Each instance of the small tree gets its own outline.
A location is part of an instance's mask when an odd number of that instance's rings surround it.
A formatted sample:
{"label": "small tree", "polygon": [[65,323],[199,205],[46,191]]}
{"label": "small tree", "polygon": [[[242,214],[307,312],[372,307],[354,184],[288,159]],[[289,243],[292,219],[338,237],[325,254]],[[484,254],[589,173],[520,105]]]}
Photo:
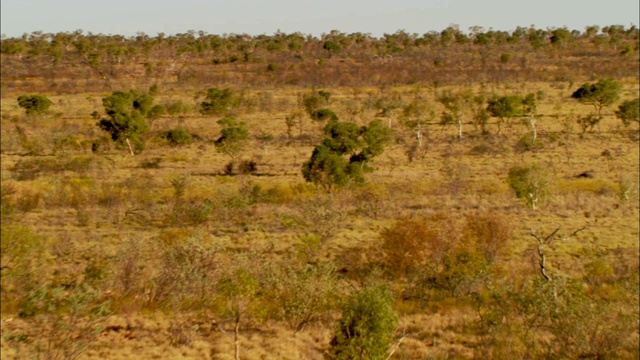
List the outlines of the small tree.
{"label": "small tree", "polygon": [[502,123],[509,123],[509,119],[523,115],[524,111],[523,104],[524,99],[520,96],[516,95],[510,96],[495,96],[488,101],[487,112],[493,117],[497,117],[501,120],[498,123],[498,133],[500,132]]}
{"label": "small tree", "polygon": [[581,128],[582,130],[582,135],[584,135],[587,131],[588,130],[589,132],[593,131],[594,127],[602,120],[602,117],[597,116],[593,114],[588,114],[590,115],[582,116],[578,116],[576,121]]}
{"label": "small tree", "polygon": [[390,345],[397,320],[397,316],[393,309],[393,294],[385,284],[375,284],[364,287],[349,297],[343,306],[343,315],[340,321],[334,337],[331,342],[329,351],[326,358],[338,360],[347,359],[385,359],[389,345]]}
{"label": "small tree", "polygon": [[444,106],[446,110],[442,115],[442,125],[447,125],[451,123],[457,124],[458,130],[458,138],[462,140],[462,125],[463,113],[465,109],[469,108],[472,102],[472,95],[468,92],[445,92],[439,96],[437,100]]}
{"label": "small tree", "polygon": [[40,95],[22,95],[17,98],[19,107],[24,108],[27,115],[38,115],[47,113],[49,108],[53,104],[46,96]]}
{"label": "small tree", "polygon": [[305,264],[301,266],[295,266],[283,263],[268,271],[266,286],[267,292],[266,297],[275,307],[274,311],[285,320],[295,334],[313,323],[323,322],[330,318],[330,314],[335,310],[336,301],[340,293],[337,278],[337,273],[334,264],[321,262],[317,264]]}
{"label": "small tree", "polygon": [[433,115],[433,113],[429,111],[425,102],[417,99],[404,107],[402,115],[403,123],[406,128],[415,133],[417,142],[417,147],[421,147],[423,143],[423,137],[429,120]]}
{"label": "small tree", "polygon": [[222,115],[226,114],[239,104],[239,100],[234,91],[228,88],[221,89],[215,88],[209,88],[207,92],[205,100],[200,103],[200,108],[199,110],[202,115]]}
{"label": "small tree", "polygon": [[360,127],[353,123],[330,121],[324,129],[325,138],[320,145],[316,146],[312,154],[311,159],[303,164],[302,170],[305,180],[320,185],[330,192],[337,187],[345,186],[350,180],[356,183],[364,183],[363,172],[373,170],[367,166],[370,161],[384,151],[384,146],[390,139],[390,130],[384,126],[381,120],[374,120],[367,126]]}
{"label": "small tree", "polygon": [[226,117],[217,122],[222,128],[220,137],[216,140],[215,145],[217,151],[230,156],[234,161],[238,154],[243,151],[247,141],[249,140],[249,132],[246,123],[240,122],[235,117]]}
{"label": "small tree", "polygon": [[384,94],[384,88],[382,88],[380,96],[374,105],[377,112],[375,116],[380,117],[387,118],[388,122],[388,127],[391,128],[393,122],[398,114],[402,109],[403,105],[401,96],[399,92],[393,92],[387,95]]}
{"label": "small tree", "polygon": [[585,104],[594,106],[598,117],[602,117],[602,108],[613,105],[620,98],[621,85],[610,79],[603,79],[594,84],[588,83],[584,84],[572,94],[572,98],[576,99],[582,103]]}
{"label": "small tree", "polygon": [[533,93],[529,93],[523,98],[522,102],[523,110],[523,115],[527,116],[527,121],[528,125],[532,128],[532,139],[534,146],[537,139],[537,130],[535,125],[536,123],[535,115],[537,111],[536,97]]}
{"label": "small tree", "polygon": [[108,118],[100,120],[97,125],[103,130],[111,134],[112,140],[120,142],[122,141],[126,142],[132,155],[135,155],[131,143],[133,141],[137,151],[143,150],[144,146],[141,136],[149,130],[149,125],[146,119],[152,107],[153,98],[149,95],[132,90],[128,92],[120,91],[115,91],[110,96],[103,98],[103,104]]}
{"label": "small tree", "polygon": [[309,115],[318,110],[328,105],[330,100],[331,94],[330,92],[322,90],[305,94],[302,97],[302,104]]}
{"label": "small tree", "polygon": [[477,130],[478,126],[482,135],[488,134],[488,130],[486,128],[490,116],[484,105],[486,101],[485,97],[482,95],[477,95],[473,97],[471,105],[472,105],[474,124]]}
{"label": "small tree", "polygon": [[544,201],[548,194],[548,190],[550,182],[547,174],[543,167],[537,164],[533,164],[529,166],[515,166],[510,169],[508,175],[508,182],[510,186],[515,192],[516,196],[525,200],[525,202],[535,211],[539,202]]}
{"label": "small tree", "polygon": [[637,98],[632,100],[627,100],[620,104],[617,111],[615,113],[616,117],[622,121],[627,128],[633,121],[640,122],[640,117],[639,113],[640,107],[640,99]]}
{"label": "small tree", "polygon": [[238,266],[231,272],[220,278],[217,284],[217,288],[220,299],[226,301],[226,312],[231,316],[234,323],[234,354],[236,360],[240,360],[240,330],[241,322],[250,316],[254,308],[260,285],[257,279],[248,270],[248,265],[245,260],[244,266]]}

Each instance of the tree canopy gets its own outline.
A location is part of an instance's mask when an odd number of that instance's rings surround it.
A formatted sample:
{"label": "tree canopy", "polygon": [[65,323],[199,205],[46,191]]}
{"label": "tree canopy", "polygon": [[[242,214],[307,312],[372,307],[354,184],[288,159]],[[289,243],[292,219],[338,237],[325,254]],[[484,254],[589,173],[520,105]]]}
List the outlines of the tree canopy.
{"label": "tree canopy", "polygon": [[215,146],[218,151],[227,155],[234,159],[243,150],[246,143],[249,138],[249,131],[246,123],[238,121],[235,117],[226,117],[217,122],[221,127],[222,125],[221,136],[215,141]]}
{"label": "tree canopy", "polygon": [[640,99],[637,98],[632,100],[627,100],[620,104],[617,111],[615,113],[617,118],[618,118],[623,122],[625,126],[629,126],[632,121],[638,122],[640,121],[639,117]]}
{"label": "tree canopy", "polygon": [[601,117],[602,108],[613,105],[620,98],[621,86],[620,84],[611,79],[602,79],[593,84],[589,83],[584,84],[572,94],[572,98],[576,99],[582,103],[594,106],[595,109],[599,117]]}
{"label": "tree canopy", "polygon": [[22,95],[17,98],[19,107],[24,108],[27,115],[43,114],[47,112],[52,103],[46,96],[40,95]]}
{"label": "tree canopy", "polygon": [[364,182],[363,173],[372,170],[367,164],[376,156],[380,155],[384,150],[384,146],[390,139],[390,130],[384,126],[381,120],[374,120],[367,126],[359,126],[353,123],[331,120],[324,128],[324,140],[314,150],[310,159],[303,164],[302,171],[305,180],[318,184],[330,192],[337,187],[341,187],[352,181],[359,184]]}
{"label": "tree canopy", "polygon": [[227,113],[238,104],[238,99],[234,91],[228,88],[221,89],[215,88],[209,88],[207,92],[205,100],[200,103],[200,113],[204,115],[223,115]]}
{"label": "tree canopy", "polygon": [[109,132],[113,141],[124,141],[128,144],[132,155],[131,140],[134,144],[136,149],[139,151],[144,147],[141,136],[149,130],[149,125],[146,119],[152,107],[153,99],[150,95],[130,90],[129,92],[121,91],[114,91],[110,96],[103,98],[103,104],[108,118],[100,120],[97,125],[103,130]]}

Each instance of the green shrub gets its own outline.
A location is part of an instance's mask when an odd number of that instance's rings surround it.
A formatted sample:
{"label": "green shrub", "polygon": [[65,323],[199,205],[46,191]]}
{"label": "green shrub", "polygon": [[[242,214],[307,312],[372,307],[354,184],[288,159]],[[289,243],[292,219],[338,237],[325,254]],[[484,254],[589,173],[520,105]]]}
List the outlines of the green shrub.
{"label": "green shrub", "polygon": [[273,311],[277,317],[284,319],[293,331],[298,332],[315,323],[322,322],[330,318],[339,295],[339,290],[336,268],[331,263],[307,264],[298,267],[283,263],[275,266],[267,272],[267,279],[266,286],[267,292],[266,297],[274,307]]}
{"label": "green shrub", "polygon": [[19,107],[24,108],[27,115],[36,115],[43,114],[47,113],[49,108],[53,103],[46,97],[42,95],[22,95],[17,98]]}
{"label": "green shrub", "polygon": [[189,106],[182,101],[180,100],[179,100],[174,102],[167,106],[166,105],[166,110],[168,114],[172,116],[179,115],[183,115],[189,112]]}
{"label": "green shrub", "polygon": [[343,359],[385,359],[396,326],[397,316],[393,309],[394,297],[388,286],[384,284],[372,284],[357,291],[346,300],[343,306],[343,314],[334,337],[331,341],[329,350],[326,359]]}
{"label": "green shrub", "polygon": [[619,105],[618,109],[615,113],[616,117],[622,121],[625,127],[628,127],[633,121],[638,122],[640,121],[639,110],[640,112],[640,99],[636,97],[636,99],[624,101],[621,105]]}
{"label": "green shrub", "polygon": [[203,115],[225,115],[239,103],[239,99],[233,90],[226,88],[222,89],[214,88],[209,88],[207,92],[205,100],[200,103],[200,113]]}
{"label": "green shrub", "polygon": [[536,151],[544,148],[544,144],[539,141],[534,141],[532,134],[527,134],[522,136],[515,145],[515,151],[520,153],[530,151]]}
{"label": "green shrub", "polygon": [[149,111],[148,116],[147,114],[148,119],[154,120],[159,118],[165,114],[166,112],[166,107],[162,105],[154,105]]}
{"label": "green shrub", "polygon": [[525,202],[535,210],[539,202],[544,201],[548,194],[550,181],[546,172],[543,167],[538,164],[534,164],[526,166],[515,166],[510,169],[508,175],[508,182],[511,188],[514,190],[517,197],[525,200]]}
{"label": "green shrub", "polygon": [[162,138],[168,141],[170,145],[174,147],[177,146],[184,145],[188,144],[192,142],[192,137],[186,130],[182,129],[172,129],[166,131],[162,133]]}
{"label": "green shrub", "polygon": [[310,115],[313,120],[320,121],[337,121],[338,119],[337,115],[331,110],[329,109],[320,109],[312,112]]}

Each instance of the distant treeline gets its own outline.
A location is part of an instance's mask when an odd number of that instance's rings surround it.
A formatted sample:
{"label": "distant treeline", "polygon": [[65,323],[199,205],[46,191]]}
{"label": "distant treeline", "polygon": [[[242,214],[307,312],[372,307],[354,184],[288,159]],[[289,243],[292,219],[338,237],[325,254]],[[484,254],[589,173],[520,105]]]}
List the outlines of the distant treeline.
{"label": "distant treeline", "polygon": [[[290,34],[277,32],[272,35],[223,34],[219,35],[198,31],[169,35],[160,33],[153,37],[143,33],[131,36],[85,33],[81,30],[51,34],[39,31],[1,40],[2,71],[5,87],[17,86],[26,92],[25,84],[11,83],[17,80],[42,79],[46,86],[62,86],[69,89],[52,88],[51,91],[70,91],[85,88],[110,90],[117,79],[145,78],[150,82],[188,83],[192,85],[210,84],[243,85],[345,86],[418,84],[428,79],[442,84],[463,81],[549,81],[588,76],[594,71],[598,77],[620,77],[637,75],[637,62],[612,59],[637,55],[639,34],[637,26],[589,26],[584,29],[519,27],[510,32],[472,27],[465,33],[453,24],[442,31],[432,31],[421,35],[401,30],[378,37],[358,32],[349,34],[334,30],[318,37],[297,32]],[[61,79],[93,82],[89,84],[62,85]]]}
{"label": "distant treeline", "polygon": [[588,41],[598,45],[618,45],[624,40],[638,40],[639,31],[636,26],[611,25],[602,27],[590,25],[583,30],[571,30],[566,27],[542,29],[518,27],[511,32],[487,30],[479,26],[471,27],[467,33],[461,31],[457,25],[452,25],[439,32],[433,31],[422,34],[408,33],[403,30],[377,38],[367,33],[358,32],[349,34],[334,30],[317,37],[298,32],[290,34],[278,32],[272,35],[223,34],[219,35],[193,30],[173,35],[161,33],[154,37],[141,32],[134,36],[94,34],[90,32],[86,34],[81,30],[71,32],[49,33],[37,31],[17,37],[2,37],[1,53],[5,55],[50,55],[54,60],[60,61],[65,54],[74,53],[85,56],[105,52],[116,58],[139,53],[148,54],[155,51],[171,51],[177,55],[188,54],[192,55],[221,54],[237,51],[244,53],[249,53],[262,49],[272,52],[303,52],[309,48],[320,48],[329,53],[353,56],[358,54],[377,55],[386,55],[405,52],[414,48],[460,44],[470,44],[481,46],[528,43],[535,49],[548,45],[567,45],[575,41]]}

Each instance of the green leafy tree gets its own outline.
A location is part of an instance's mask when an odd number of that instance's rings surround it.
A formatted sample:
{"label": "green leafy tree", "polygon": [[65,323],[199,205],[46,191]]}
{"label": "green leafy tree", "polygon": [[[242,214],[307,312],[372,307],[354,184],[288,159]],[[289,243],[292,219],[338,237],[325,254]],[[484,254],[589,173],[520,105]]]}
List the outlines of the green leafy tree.
{"label": "green leafy tree", "polygon": [[234,117],[226,117],[217,122],[222,128],[220,137],[216,140],[215,145],[217,151],[230,156],[234,161],[238,154],[243,151],[250,136],[246,123],[240,122]]}
{"label": "green leafy tree", "polygon": [[533,164],[528,166],[515,166],[510,169],[508,175],[508,182],[511,188],[514,190],[517,197],[525,200],[526,203],[534,210],[536,209],[538,204],[546,199],[549,193],[549,189],[550,181],[547,173],[541,165],[537,164]]}
{"label": "green leafy tree", "polygon": [[313,120],[320,121],[325,121],[329,120],[333,121],[337,121],[338,119],[337,115],[331,110],[326,108],[316,110],[311,113],[310,116]]}
{"label": "green leafy tree", "polygon": [[472,99],[472,94],[469,92],[452,92],[448,91],[438,96],[437,100],[444,106],[446,110],[442,115],[441,125],[446,125],[454,123],[458,126],[458,138],[462,139],[463,114],[465,110],[471,107]]}
{"label": "green leafy tree", "polygon": [[486,111],[493,117],[497,117],[501,120],[498,123],[498,133],[500,132],[502,123],[506,123],[509,124],[509,119],[524,115],[524,109],[523,104],[524,100],[522,96],[515,95],[509,96],[495,96],[488,101]]}
{"label": "green leafy tree", "polygon": [[359,184],[364,182],[363,173],[372,170],[368,165],[370,161],[384,151],[384,146],[390,139],[390,130],[384,126],[381,120],[374,120],[367,126],[359,126],[353,123],[330,121],[324,129],[325,137],[321,144],[315,148],[310,159],[303,164],[302,171],[305,180],[318,184],[330,192],[337,187],[341,187],[352,181]]}
{"label": "green leafy tree", "polygon": [[571,32],[565,27],[557,29],[551,31],[550,41],[553,45],[557,46],[564,47],[573,41],[573,36]]}
{"label": "green leafy tree", "polygon": [[19,107],[24,108],[27,115],[38,115],[47,113],[49,108],[53,103],[45,96],[41,95],[22,95],[17,98]]}
{"label": "green leafy tree", "polygon": [[161,135],[163,139],[167,140],[169,144],[173,147],[184,145],[188,144],[192,142],[192,137],[190,133],[185,129],[177,128],[178,129],[173,129],[165,131]]}
{"label": "green leafy tree", "polygon": [[616,117],[620,119],[624,124],[627,128],[633,121],[638,122],[640,121],[639,117],[640,103],[640,99],[638,98],[631,100],[627,100],[620,104],[617,111],[615,113]]}
{"label": "green leafy tree", "polygon": [[386,284],[373,284],[365,287],[351,295],[343,305],[343,313],[326,358],[335,360],[350,359],[385,359],[390,345],[397,321],[397,316],[393,309],[393,294]]}
{"label": "green leafy tree", "polygon": [[334,41],[326,41],[323,45],[323,49],[327,50],[330,53],[340,53],[342,50],[342,48],[339,43],[338,43]]}
{"label": "green leafy tree", "polygon": [[205,100],[200,103],[200,113],[203,115],[222,115],[226,114],[239,104],[239,100],[234,91],[228,88],[221,89],[215,88],[209,88],[207,92]]}
{"label": "green leafy tree", "polygon": [[610,79],[602,79],[593,84],[589,83],[584,84],[572,94],[572,98],[576,99],[581,103],[594,106],[597,113],[598,117],[602,117],[601,111],[605,107],[613,105],[613,104],[620,99],[621,85]]}
{"label": "green leafy tree", "polygon": [[103,98],[103,104],[108,118],[100,120],[97,125],[103,130],[109,133],[114,141],[121,142],[126,142],[132,155],[134,155],[134,151],[131,144],[133,142],[137,151],[141,151],[144,147],[142,139],[142,135],[149,130],[149,125],[147,121],[147,117],[152,107],[153,99],[150,95],[143,93],[139,93],[134,90],[128,92],[120,91],[113,92],[110,96]]}

